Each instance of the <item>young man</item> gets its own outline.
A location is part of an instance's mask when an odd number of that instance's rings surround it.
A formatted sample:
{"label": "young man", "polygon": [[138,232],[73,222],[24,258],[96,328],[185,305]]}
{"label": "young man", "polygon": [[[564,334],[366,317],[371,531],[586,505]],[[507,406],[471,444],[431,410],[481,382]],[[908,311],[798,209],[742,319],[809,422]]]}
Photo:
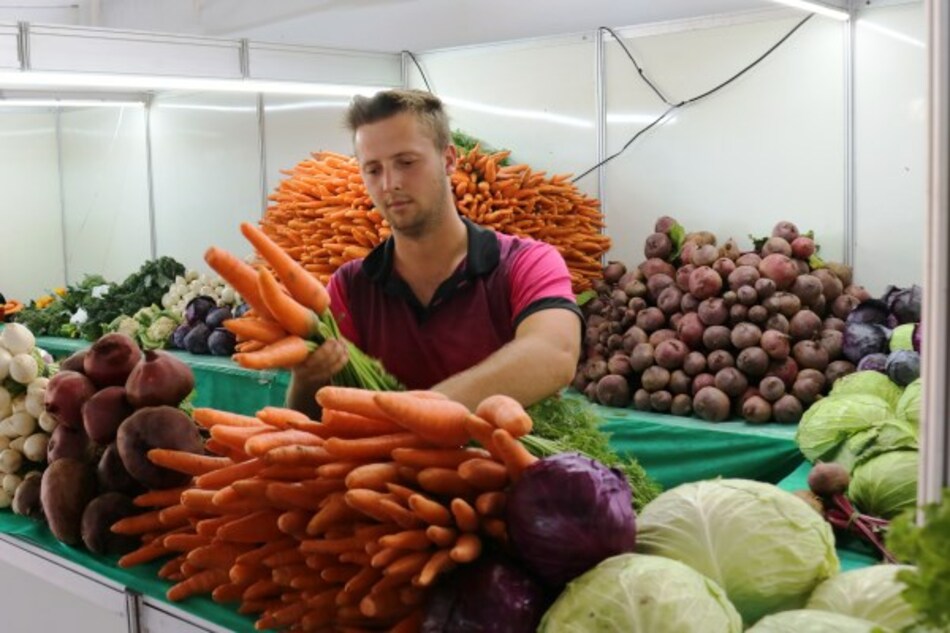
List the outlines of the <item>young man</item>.
{"label": "young man", "polygon": [[[458,163],[446,115],[438,98],[423,91],[392,90],[353,99],[347,117],[363,179],[374,204],[392,228],[392,236],[362,260],[348,262],[335,273],[330,282],[331,306],[345,337],[377,359],[408,388],[435,389],[473,409],[486,396],[502,392],[528,405],[552,394],[572,380],[580,350],[582,317],[574,299],[566,264],[554,248],[543,243],[506,236],[477,226],[457,214],[449,178]],[[294,369],[288,405],[311,414],[315,412],[314,393],[347,363],[345,347],[331,340],[312,353],[308,360]]]}

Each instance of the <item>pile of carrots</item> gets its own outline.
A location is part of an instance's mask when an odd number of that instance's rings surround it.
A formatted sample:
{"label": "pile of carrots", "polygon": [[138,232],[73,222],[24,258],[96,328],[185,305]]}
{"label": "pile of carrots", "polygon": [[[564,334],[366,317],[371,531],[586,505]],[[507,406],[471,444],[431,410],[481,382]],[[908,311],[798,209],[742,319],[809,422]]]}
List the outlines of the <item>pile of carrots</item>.
{"label": "pile of carrots", "polygon": [[[257,227],[249,223],[241,223],[241,231],[270,268],[255,268],[222,249],[213,246],[205,252],[205,261],[240,294],[250,307],[250,314],[242,318],[225,321],[224,326],[234,334],[239,342],[232,360],[250,369],[291,368],[303,362],[319,344],[331,338],[343,339],[330,308],[330,295],[322,282],[309,272]],[[381,390],[399,389],[399,382],[384,370],[379,363],[348,342],[349,362],[333,379],[334,384]]]}
{"label": "pile of carrots", "polygon": [[[610,239],[601,233],[604,224],[598,201],[583,194],[563,175],[548,177],[524,164],[501,166],[510,152],[483,153],[478,146],[460,157],[458,168],[450,178],[459,212],[473,221],[503,233],[532,238],[552,244],[563,256],[570,271],[575,292],[585,291],[602,272],[601,256],[610,248]],[[364,256],[390,234],[390,230],[367,193],[355,158],[330,152],[319,152],[283,173],[287,175],[270,197],[271,203],[260,225],[270,237],[309,271],[326,283],[332,273],[344,263]]]}
{"label": "pile of carrots", "polygon": [[171,601],[207,593],[217,602],[236,603],[241,613],[257,615],[256,628],[295,631],[384,630],[400,633],[419,630],[426,594],[445,572],[476,560],[489,541],[503,547],[507,541],[505,519],[506,487],[536,460],[516,438],[531,431],[531,419],[517,402],[505,396],[488,397],[472,415],[464,406],[433,392],[381,392],[329,386],[316,393],[324,414],[318,423],[295,411],[268,406],[253,417],[207,409],[195,409],[195,420],[210,431],[204,455],[154,448],[148,454],[155,464],[194,476],[188,488],[148,491],[134,500],[149,511],[114,523],[114,532],[141,536],[142,546],[121,558],[118,565],[126,567],[169,556],[158,574],[175,583],[166,593]]}

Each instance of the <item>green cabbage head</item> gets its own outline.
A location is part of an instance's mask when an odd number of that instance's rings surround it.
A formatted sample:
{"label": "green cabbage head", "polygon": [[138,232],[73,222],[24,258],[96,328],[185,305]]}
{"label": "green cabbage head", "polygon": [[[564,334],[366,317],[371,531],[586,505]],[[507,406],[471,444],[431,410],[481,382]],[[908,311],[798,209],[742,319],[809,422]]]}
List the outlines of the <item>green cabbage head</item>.
{"label": "green cabbage head", "polygon": [[638,519],[638,552],[672,558],[683,562],[720,585],[747,623],[755,622],[764,615],[777,611],[802,607],[815,587],[840,571],[833,533],[828,523],[801,499],[770,484],[740,479],[722,479],[685,484],[664,492],[645,507]]}
{"label": "green cabbage head", "polygon": [[913,624],[916,620],[916,614],[913,608],[901,595],[908,586],[896,578],[900,570],[913,570],[913,566],[881,564],[842,573],[822,583],[814,592],[806,605],[808,609],[815,609],[838,613],[863,619],[889,629],[900,630]]}
{"label": "green cabbage head", "polygon": [[918,452],[910,450],[896,450],[878,455],[859,465],[853,471],[848,491],[848,496],[860,510],[867,514],[889,519],[895,516],[905,509],[913,507],[916,503],[918,475]]}
{"label": "green cabbage head", "polygon": [[903,389],[891,380],[886,374],[871,370],[865,370],[852,373],[838,379],[834,384],[829,395],[835,396],[853,394],[866,394],[878,396],[887,402],[891,407],[895,407],[902,394]]}
{"label": "green cabbage head", "polygon": [[544,616],[538,633],[655,633],[663,631],[682,633],[741,633],[742,627],[741,618],[721,587],[682,563],[666,558],[636,554],[622,554],[607,559],[592,569],[571,581]]}
{"label": "green cabbage head", "polygon": [[894,413],[887,401],[876,395],[855,393],[851,394],[830,396],[813,403],[804,414],[799,424],[796,435],[796,441],[801,451],[809,461],[813,462],[827,457],[835,452],[851,435],[872,427],[876,422],[894,417]]}
{"label": "green cabbage head", "polygon": [[815,610],[793,610],[774,614],[764,618],[747,630],[747,633],[892,633],[887,629],[883,629],[875,623],[842,614]]}
{"label": "green cabbage head", "polygon": [[898,417],[905,419],[914,424],[919,426],[921,413],[922,383],[920,377],[909,384],[905,389],[901,397],[895,406],[895,411]]}

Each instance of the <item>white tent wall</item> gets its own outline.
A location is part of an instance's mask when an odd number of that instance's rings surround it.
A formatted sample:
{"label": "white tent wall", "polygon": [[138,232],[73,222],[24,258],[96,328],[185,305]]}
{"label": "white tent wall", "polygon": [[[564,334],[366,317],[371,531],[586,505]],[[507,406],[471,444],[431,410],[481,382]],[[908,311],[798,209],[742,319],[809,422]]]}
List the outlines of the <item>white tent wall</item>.
{"label": "white tent wall", "polygon": [[862,10],[855,24],[855,254],[854,261],[859,280],[874,294],[882,293],[886,284],[905,285],[922,283],[926,213],[927,145],[927,77],[926,24],[923,2]]}
{"label": "white tent wall", "polygon": [[57,159],[56,114],[53,108],[0,108],[0,186],[3,247],[0,251],[0,289],[8,299],[24,300],[63,284],[63,263],[62,220],[60,198],[61,189]]}
{"label": "white tent wall", "polygon": [[60,113],[60,144],[62,155],[62,171],[66,256],[65,269],[67,284],[77,284],[87,274],[100,274],[108,280],[121,280],[137,269],[149,254],[150,240],[145,132],[145,109],[141,106],[66,108]]}
{"label": "white tent wall", "polygon": [[252,252],[238,230],[239,222],[259,220],[261,205],[260,182],[260,155],[256,96],[251,94],[192,93],[185,94],[169,93],[160,96],[151,103],[150,128],[155,225],[156,254],[172,256],[188,268],[208,270],[203,261],[204,251],[211,245],[222,247],[242,257]]}
{"label": "white tent wall", "polygon": [[[607,231],[615,240],[610,256],[633,265],[643,259],[643,244],[658,217],[669,214],[690,230],[710,230],[723,240],[733,236],[743,249],[752,248],[748,235],[767,235],[778,220],[794,221],[803,231],[813,230],[825,256],[840,261],[843,249],[844,155],[845,121],[843,102],[844,71],[842,23],[816,17],[807,22],[768,57],[736,81],[708,97],[680,109],[656,128],[650,130],[607,166]],[[722,83],[768,50],[802,19],[798,16],[627,38],[623,41],[661,92],[673,103],[699,95]],[[629,138],[668,108],[641,79],[616,41],[607,40],[608,155],[620,150]]]}
{"label": "white tent wall", "polygon": [[[433,91],[445,101],[453,128],[480,139],[495,149],[510,149],[512,161],[530,164],[536,171],[546,170],[549,175],[566,172],[579,173],[597,162],[597,130],[595,44],[593,33],[563,38],[547,38],[504,44],[477,46],[416,55]],[[579,183],[580,189],[594,196],[599,195],[597,176],[593,175]],[[426,88],[415,66],[410,66],[409,85],[414,88]]]}

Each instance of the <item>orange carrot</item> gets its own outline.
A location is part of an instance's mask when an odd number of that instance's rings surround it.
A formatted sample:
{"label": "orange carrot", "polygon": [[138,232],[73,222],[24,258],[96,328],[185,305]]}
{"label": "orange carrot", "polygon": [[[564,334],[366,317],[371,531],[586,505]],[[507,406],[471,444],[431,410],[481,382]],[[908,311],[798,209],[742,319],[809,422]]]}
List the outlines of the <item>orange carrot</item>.
{"label": "orange carrot", "polygon": [[327,451],[341,459],[352,460],[365,460],[388,459],[392,451],[397,448],[420,448],[425,447],[429,444],[416,434],[407,432],[357,439],[328,438],[324,445]]}
{"label": "orange carrot", "polygon": [[277,323],[270,320],[245,316],[241,318],[228,319],[223,322],[224,327],[242,341],[257,341],[265,344],[269,344],[287,336],[287,332]]}
{"label": "orange carrot", "polygon": [[315,467],[324,464],[335,461],[336,457],[326,450],[325,446],[310,446],[290,445],[275,448],[271,450],[262,457],[263,461],[271,466],[310,467],[311,471],[315,471]]}
{"label": "orange carrot", "polygon": [[389,515],[380,505],[380,501],[387,498],[385,494],[370,490],[355,489],[349,490],[344,494],[344,499],[349,506],[370,517],[380,522],[385,523],[389,521]]}
{"label": "orange carrot", "polygon": [[360,415],[371,419],[388,419],[374,400],[374,392],[366,390],[348,387],[342,387],[329,385],[318,390],[316,394],[316,400],[324,410],[330,409],[339,410]]}
{"label": "orange carrot", "polygon": [[238,517],[234,515],[224,515],[220,516],[201,520],[195,524],[195,531],[200,535],[212,538],[217,535],[217,530],[222,526]]}
{"label": "orange carrot", "polygon": [[330,298],[327,290],[320,281],[310,274],[296,261],[276,244],[259,229],[246,222],[241,224],[241,230],[243,234],[252,244],[265,260],[269,263],[295,300],[312,310],[317,314],[323,314],[328,308],[330,304]]}
{"label": "orange carrot", "polygon": [[234,463],[229,458],[223,457],[197,454],[189,452],[158,448],[148,450],[147,458],[155,465],[186,474],[191,475],[200,475]]}
{"label": "orange carrot", "polygon": [[382,462],[361,465],[355,468],[346,475],[345,484],[347,489],[363,488],[382,492],[387,489],[386,484],[395,482],[398,478],[398,466],[392,462]]}
{"label": "orange carrot", "polygon": [[475,411],[476,415],[484,419],[498,428],[506,430],[515,438],[528,434],[532,429],[532,420],[519,402],[513,398],[502,394],[487,397],[480,402]]}
{"label": "orange carrot", "polygon": [[301,510],[289,510],[282,513],[278,519],[278,529],[283,533],[300,538],[303,538],[306,532],[306,526],[313,515],[313,511]]}
{"label": "orange carrot", "polygon": [[464,405],[448,400],[424,399],[398,392],[379,392],[374,394],[374,400],[388,418],[433,444],[449,448],[458,447],[468,442],[469,436],[465,426],[465,420],[470,413]]}
{"label": "orange carrot", "polygon": [[371,560],[371,566],[375,568],[382,569],[386,567],[399,558],[402,553],[401,550],[394,548],[383,548],[374,554]]}
{"label": "orange carrot", "polygon": [[384,536],[379,539],[379,544],[386,548],[390,548],[408,550],[425,550],[431,547],[432,543],[428,538],[424,529],[415,529],[413,530],[408,530]]}
{"label": "orange carrot", "polygon": [[[421,629],[424,613],[421,609],[417,609],[401,620],[390,629],[389,633],[416,633]],[[405,604],[407,603],[400,593],[400,600]]]}
{"label": "orange carrot", "polygon": [[237,564],[255,565],[260,564],[263,560],[272,555],[287,549],[296,549],[297,545],[297,541],[291,538],[285,537],[274,541],[239,556],[236,561]]}
{"label": "orange carrot", "polygon": [[402,556],[388,565],[384,570],[384,575],[400,576],[411,577],[420,571],[431,557],[430,551],[416,551]]}
{"label": "orange carrot", "polygon": [[268,485],[274,482],[256,476],[251,478],[239,480],[231,483],[230,486],[240,497],[259,497],[264,495]]}
{"label": "orange carrot", "polygon": [[217,508],[212,501],[216,491],[191,488],[183,491],[180,495],[181,504],[196,511],[203,512],[217,512]]}
{"label": "orange carrot", "polygon": [[414,582],[417,586],[426,587],[430,586],[439,575],[454,568],[455,564],[450,555],[448,550],[443,549],[434,553],[420,572],[417,578]]}
{"label": "orange carrot", "polygon": [[478,448],[424,449],[400,448],[392,451],[392,458],[397,463],[418,468],[434,467],[451,468],[456,468],[461,464],[471,459],[491,457],[488,452]]}
{"label": "orange carrot", "polygon": [[323,411],[321,428],[315,432],[323,437],[334,437],[355,439],[402,432],[406,429],[390,420],[371,418],[359,414],[333,409],[326,409]]}
{"label": "orange carrot", "polygon": [[278,596],[281,592],[281,587],[274,582],[271,578],[261,578],[253,583],[247,588],[242,596],[242,600],[260,600],[271,597]]}
{"label": "orange carrot", "polygon": [[455,545],[450,551],[450,556],[454,562],[461,563],[467,563],[473,561],[480,555],[482,546],[480,538],[475,534],[471,533],[461,534]]}
{"label": "orange carrot", "polygon": [[163,545],[171,551],[188,552],[208,544],[212,541],[210,537],[197,534],[183,533],[177,534],[169,534],[163,538]]}
{"label": "orange carrot", "polygon": [[342,494],[336,494],[330,496],[327,503],[315,514],[308,524],[306,531],[308,535],[314,536],[322,534],[333,527],[346,521],[351,521],[362,516],[360,512],[350,507],[346,502]]}
{"label": "orange carrot", "polygon": [[272,315],[260,295],[257,282],[257,275],[253,268],[225,250],[215,247],[211,247],[204,253],[204,258],[207,264],[219,274],[247,303],[251,307],[258,317],[274,320]]}
{"label": "orange carrot", "polygon": [[241,450],[235,449],[213,439],[214,438],[210,438],[205,441],[205,450],[212,454],[229,458],[236,463],[247,460],[248,456]]}
{"label": "orange carrot", "polygon": [[297,548],[291,548],[276,552],[262,559],[263,564],[272,569],[300,564],[304,564],[305,557]]}
{"label": "orange carrot", "polygon": [[496,518],[487,518],[482,520],[482,530],[487,534],[503,544],[508,542],[507,526],[503,520]]}
{"label": "orange carrot", "polygon": [[218,531],[217,537],[226,541],[242,543],[264,543],[281,538],[285,536],[278,527],[277,523],[280,513],[273,510],[262,510],[238,519],[220,527]]}
{"label": "orange carrot", "polygon": [[526,468],[527,468],[537,461],[537,457],[531,455],[523,445],[515,439],[506,431],[502,429],[497,429],[492,434],[492,440],[495,446],[506,466],[512,480],[517,481]]}
{"label": "orange carrot", "polygon": [[151,542],[143,545],[137,549],[122,556],[117,562],[119,568],[127,568],[146,563],[161,557],[172,552],[160,542],[163,539],[156,539]]}
{"label": "orange carrot", "polygon": [[248,439],[245,444],[245,452],[253,457],[260,457],[275,448],[288,445],[307,446],[320,446],[324,443],[323,439],[309,432],[293,429],[285,429],[256,435]]}
{"label": "orange carrot", "polygon": [[196,478],[194,483],[200,488],[211,489],[220,488],[229,484],[234,481],[251,477],[263,468],[263,462],[259,459],[251,459],[246,461],[233,464],[212,472],[207,473]]}
{"label": "orange carrot", "polygon": [[408,503],[408,499],[414,494],[417,494],[417,491],[413,489],[399,484],[387,483],[386,485],[386,489],[404,502]]}
{"label": "orange carrot", "polygon": [[207,569],[216,567],[228,569],[233,564],[238,556],[248,550],[249,546],[227,543],[215,542],[197,548],[187,554],[187,559],[190,564],[202,569]]}
{"label": "orange carrot", "polygon": [[[311,478],[316,474],[316,469],[309,466],[297,466],[278,464],[276,465],[266,466],[259,471],[258,476],[267,479],[281,481],[293,482]],[[266,454],[263,461],[267,461]]]}
{"label": "orange carrot", "polygon": [[316,470],[318,478],[331,479],[338,479],[343,480],[350,472],[364,464],[364,461],[337,461],[319,466]]}
{"label": "orange carrot", "polygon": [[483,492],[476,498],[475,507],[478,513],[483,516],[494,517],[501,516],[504,512],[507,500],[506,492],[498,491]]}
{"label": "orange carrot", "polygon": [[164,528],[173,528],[189,524],[189,519],[202,515],[194,510],[182,504],[162,508],[159,512],[159,520]]}
{"label": "orange carrot", "polygon": [[253,352],[245,352],[233,354],[233,360],[244,367],[257,370],[282,368],[289,369],[303,362],[312,351],[316,348],[316,344],[299,337],[291,335]]}
{"label": "orange carrot", "polygon": [[426,468],[418,472],[418,485],[424,490],[439,495],[454,497],[474,497],[475,490],[470,484],[463,480],[456,470],[443,468]]}
{"label": "orange carrot", "polygon": [[254,340],[250,340],[246,341],[242,341],[235,344],[235,351],[241,353],[252,352],[257,351],[265,347],[266,343]]}
{"label": "orange carrot", "polygon": [[365,616],[378,620],[385,620],[400,617],[405,614],[406,608],[401,604],[397,591],[385,591],[379,590],[375,593],[372,593],[361,600],[359,607],[360,612]]}
{"label": "orange carrot", "polygon": [[194,409],[193,414],[193,418],[202,426],[209,429],[215,426],[221,425],[228,426],[261,426],[265,424],[257,418],[210,408],[199,407]]}
{"label": "orange carrot", "polygon": [[416,494],[408,499],[409,506],[424,522],[431,525],[444,526],[448,526],[452,525],[452,517],[450,511],[437,502],[427,498],[420,494]]}
{"label": "orange carrot", "polygon": [[508,474],[505,465],[491,459],[476,458],[465,462],[459,465],[457,471],[462,479],[480,491],[489,491],[500,490],[506,487],[508,483]]}
{"label": "orange carrot", "polygon": [[272,505],[280,509],[292,510],[297,509],[313,511],[318,510],[323,499],[332,493],[346,488],[342,480],[312,479],[301,482],[273,482],[268,485],[264,494]]}
{"label": "orange carrot", "polygon": [[479,520],[475,510],[468,502],[461,498],[454,498],[450,504],[450,508],[456,523],[462,532],[476,532],[479,527]]}
{"label": "orange carrot", "polygon": [[458,532],[455,528],[431,525],[425,529],[426,537],[435,545],[440,548],[449,548],[455,545],[458,538]]}
{"label": "orange carrot", "polygon": [[170,579],[175,576],[181,574],[180,569],[181,564],[185,561],[185,557],[183,554],[169,560],[159,568],[156,575],[160,578],[165,579]]}
{"label": "orange carrot", "polygon": [[259,419],[280,429],[293,428],[308,431],[315,428],[320,428],[320,424],[299,411],[287,408],[271,406],[267,406],[257,412],[256,415]]}
{"label": "orange carrot", "polygon": [[179,504],[181,501],[181,494],[189,488],[182,487],[158,490],[152,490],[141,494],[133,498],[134,505],[141,507],[154,507],[161,508]]}
{"label": "orange carrot", "polygon": [[225,603],[238,601],[246,587],[238,584],[229,582],[215,588],[212,592],[212,600],[217,603]]}
{"label": "orange carrot", "polygon": [[234,426],[216,425],[210,429],[211,437],[233,449],[244,451],[245,442],[256,435],[273,432],[273,428],[268,425],[262,424],[258,426]]}
{"label": "orange carrot", "polygon": [[498,457],[492,438],[492,434],[496,428],[492,424],[473,414],[467,417],[464,424],[470,438],[481,444],[484,448],[490,452],[492,456]]}
{"label": "orange carrot", "polygon": [[162,530],[165,526],[161,523],[159,515],[163,510],[155,510],[117,520],[111,527],[113,533],[127,535],[135,535],[157,530]]}
{"label": "orange carrot", "polygon": [[261,297],[273,315],[275,320],[290,334],[309,340],[320,336],[320,323],[317,313],[301,304],[285,292],[276,279],[266,268],[261,268],[258,272],[258,286]]}

